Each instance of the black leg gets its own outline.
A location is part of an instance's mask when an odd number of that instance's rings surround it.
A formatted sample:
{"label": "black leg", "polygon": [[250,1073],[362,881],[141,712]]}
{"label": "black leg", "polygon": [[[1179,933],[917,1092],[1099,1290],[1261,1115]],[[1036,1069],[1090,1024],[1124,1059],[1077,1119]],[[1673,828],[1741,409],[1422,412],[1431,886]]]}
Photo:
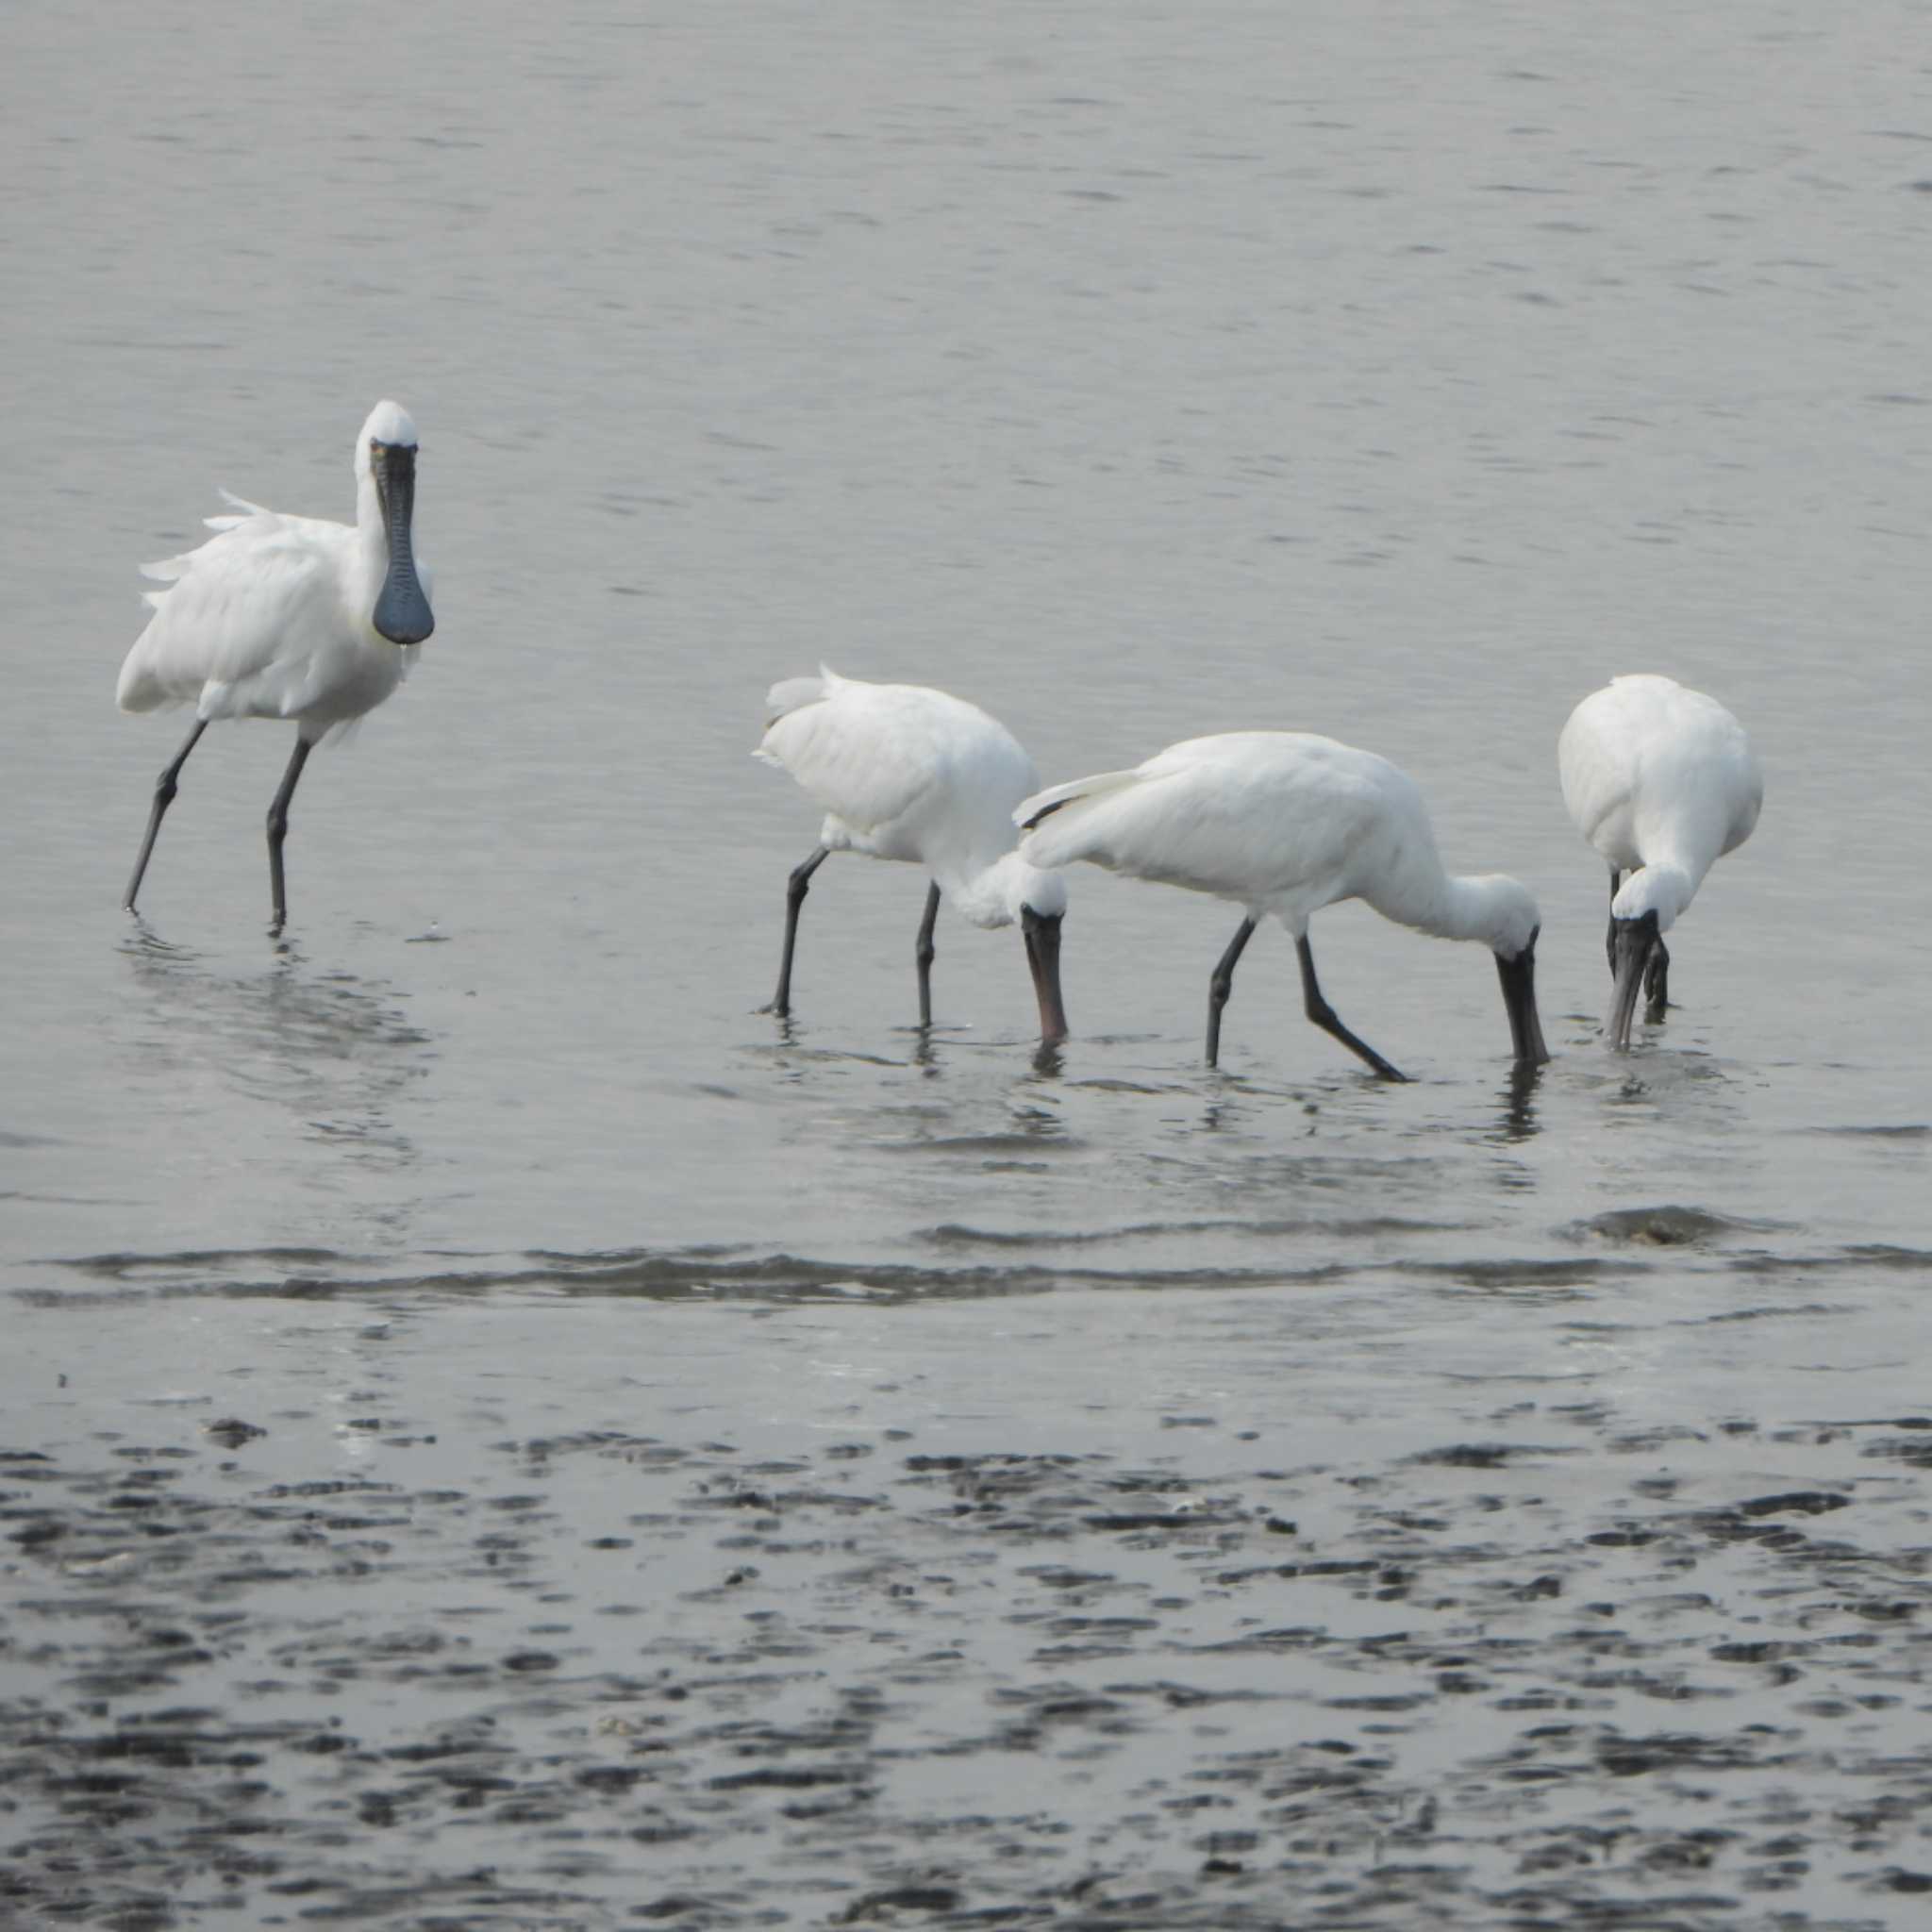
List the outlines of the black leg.
{"label": "black leg", "polygon": [[1256,929],[1256,920],[1245,918],[1210,975],[1206,1058],[1208,1066],[1217,1066],[1222,1012],[1230,995],[1234,968]]}
{"label": "black leg", "polygon": [[928,1029],[931,1024],[930,969],[935,956],[934,930],[941,901],[941,891],[936,882],[931,882],[916,943],[915,956],[918,977],[921,1029]]}
{"label": "black leg", "polygon": [[131,912],[135,909],[136,899],[165,812],[176,794],[178,774],[207,727],[208,720],[197,720],[181,749],[158,780],[144,839],[125,896],[124,908]]}
{"label": "black leg", "polygon": [[800,909],[808,891],[811,876],[830,854],[827,848],[820,847],[790,874],[787,891],[787,918],[779,977],[774,999],[764,1010],[782,1016],[790,1013],[790,992],[797,923]]}
{"label": "black leg", "polygon": [[267,828],[273,903],[272,933],[279,935],[287,920],[282,850],[287,832],[289,806],[313,743],[300,735],[268,812]]}
{"label": "black leg", "polygon": [[1646,968],[1644,987],[1647,1001],[1645,1016],[1648,1024],[1663,1024],[1668,1004],[1668,979],[1669,953],[1660,939],[1656,944]]}
{"label": "black leg", "polygon": [[1407,1078],[1345,1026],[1323,996],[1316,977],[1311,951],[1305,934],[1296,941],[1304,987],[1306,1015],[1314,1024],[1345,1044],[1385,1079],[1403,1082]]}
{"label": "black leg", "polygon": [[[1613,979],[1616,972],[1615,945],[1617,926],[1615,917],[1612,912],[1607,936],[1607,955],[1609,959]],[[1610,873],[1610,897],[1613,904],[1620,887],[1622,874],[1614,867]]]}

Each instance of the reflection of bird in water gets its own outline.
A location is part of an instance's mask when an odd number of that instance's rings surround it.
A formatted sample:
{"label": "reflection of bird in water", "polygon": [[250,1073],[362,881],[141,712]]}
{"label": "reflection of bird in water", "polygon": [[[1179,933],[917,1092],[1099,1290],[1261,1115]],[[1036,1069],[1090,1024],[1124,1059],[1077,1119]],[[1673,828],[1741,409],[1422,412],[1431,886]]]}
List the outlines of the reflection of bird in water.
{"label": "reflection of bird in water", "polygon": [[979,708],[936,689],[850,680],[822,667],[820,675],[779,682],[768,696],[769,726],[755,756],[788,772],[826,814],[816,849],[791,875],[780,974],[771,1011],[787,1014],[798,916],[812,875],[831,852],[845,850],[919,864],[931,877],[915,952],[922,1028],[931,1025],[930,973],[935,921],[942,895],[972,924],[989,929],[1020,923],[1039,1008],[1042,1045],[1052,1046],[1067,1034],[1058,971],[1059,935],[1067,897],[1063,881],[1028,864],[1016,852],[1011,809],[1039,781],[1031,758],[1005,727]]}
{"label": "reflection of bird in water", "polygon": [[1307,1016],[1387,1079],[1406,1077],[1341,1022],[1317,982],[1307,929],[1312,912],[1357,897],[1394,922],[1441,937],[1480,941],[1494,952],[1516,1058],[1532,1065],[1547,1059],[1532,987],[1539,910],[1528,890],[1507,875],[1452,876],[1440,861],[1423,796],[1405,773],[1374,755],[1309,734],[1251,730],[1178,742],[1134,769],[1102,774],[1049,789],[1021,803],[1014,816],[1027,830],[1020,850],[1037,866],[1060,866],[1083,859],[1134,876],[1211,894],[1245,906],[1247,914],[1210,977],[1207,1059],[1216,1064],[1221,1019],[1238,960],[1262,916],[1274,913],[1296,939]]}
{"label": "reflection of bird in water", "polygon": [[146,594],[156,612],[124,661],[117,698],[123,710],[142,711],[178,703],[194,703],[197,722],[157,784],[148,826],[124,901],[131,911],[183,765],[211,721],[261,716],[295,721],[297,742],[267,816],[274,931],[287,919],[282,854],[290,803],[309,753],[324,734],[366,713],[388,697],[407,674],[413,650],[434,631],[426,574],[414,561],[411,530],[417,435],[402,407],[385,400],[371,412],[356,442],[357,525],[277,513],[229,496],[238,513],[206,520],[218,534],[198,548],[146,569],[170,587]]}
{"label": "reflection of bird in water", "polygon": [[1607,941],[1614,985],[1607,1031],[1614,1046],[1627,1048],[1640,985],[1647,994],[1646,1020],[1657,1024],[1666,1016],[1669,956],[1661,937],[1688,907],[1710,865],[1748,839],[1758,818],[1763,791],[1761,770],[1741,725],[1718,701],[1658,675],[1621,675],[1576,706],[1558,738],[1558,765],[1564,800],[1574,823],[1610,868],[1611,917]]}
{"label": "reflection of bird in water", "polygon": [[1518,1061],[1513,1065],[1502,1094],[1503,1113],[1499,1130],[1500,1139],[1512,1142],[1532,1139],[1540,1129],[1534,1105],[1539,1084],[1538,1067],[1532,1062]]}
{"label": "reflection of bird in water", "polygon": [[[196,1111],[190,1095],[195,1083],[217,1082],[224,1095],[213,1103],[224,1113],[236,1103],[262,1102],[299,1124],[305,1141],[344,1147],[350,1159],[369,1158],[391,1169],[415,1161],[416,1148],[392,1119],[396,1103],[432,1064],[435,1048],[387,986],[334,969],[318,974],[292,946],[260,969],[232,971],[209,964],[193,951],[164,945],[142,930],[123,947],[138,988],[152,996],[125,1007],[122,1019],[136,1023],[138,1057],[126,1075],[135,1091],[151,1079],[166,1087],[169,1107],[184,1119]],[[323,1179],[327,1170],[310,1170],[304,1180]]]}

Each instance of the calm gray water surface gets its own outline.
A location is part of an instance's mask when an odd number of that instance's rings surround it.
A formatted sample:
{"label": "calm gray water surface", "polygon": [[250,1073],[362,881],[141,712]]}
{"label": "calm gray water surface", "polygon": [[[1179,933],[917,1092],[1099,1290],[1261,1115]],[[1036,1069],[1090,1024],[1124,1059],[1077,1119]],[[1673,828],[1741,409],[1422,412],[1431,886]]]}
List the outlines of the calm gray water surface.
{"label": "calm gray water surface", "polygon": [[[1932,309],[1932,15],[1658,0],[1586,13],[1522,7],[874,5],[28,9],[7,27],[15,107],[0,119],[10,460],[0,1115],[5,1444],[49,1458],[80,1537],[113,1457],[193,1454],[210,1510],[267,1524],[264,1484],[374,1483],[415,1510],[408,1559],[222,1584],[225,1629],[185,1661],[109,1691],[61,1648],[89,1597],[144,1560],[106,1515],[84,1558],[54,1537],[0,1564],[0,1719],[44,1745],[50,1712],[128,1724],[302,1679],[290,1632],[306,1617],[363,1651],[465,1616],[568,1658],[541,1715],[492,1683],[496,1721],[619,1751],[586,1717],[724,1615],[709,1546],[635,1530],[624,1562],[657,1566],[647,1636],[451,1566],[435,1502],[473,1483],[507,1443],[614,1439],[776,1466],[833,1444],[935,1480],[931,1457],[1084,1458],[1207,1487],[1277,1479],[1290,1493],[1257,1506],[1374,1540],[1314,1502],[1293,1471],[1461,1521],[1532,1448],[1534,1516],[1485,1524],[1518,1589],[1610,1531],[1632,1478],[1732,1507],[1789,1493],[1872,1503],[1870,1616],[1826,1591],[1803,1641],[1888,1631],[1907,1647],[1926,1545],[1914,1441],[1817,1427],[1918,1416],[1928,1404],[1925,613]],[[1418,1083],[1371,1082],[1302,1017],[1291,947],[1272,928],[1250,950],[1228,1012],[1221,1073],[1200,1062],[1207,978],[1233,908],[1081,871],[1065,925],[1074,1040],[1041,1066],[1018,938],[942,922],[929,1042],[908,1026],[921,881],[909,870],[840,858],[806,908],[791,1031],[755,1009],[770,995],[788,873],[817,819],[802,793],[752,760],[764,688],[822,660],[855,675],[943,683],[1006,720],[1049,780],[1131,761],[1185,734],[1258,724],[1366,744],[1423,785],[1451,864],[1527,880],[1544,909],[1539,991],[1555,1059],[1513,1083],[1493,971],[1480,953],[1337,908],[1315,926],[1324,985],[1341,1013]],[[468,1924],[615,1925],[650,1896],[692,1924],[1044,1907],[1014,1867],[921,1878],[921,1812],[1021,1811],[1035,1779],[1062,1844],[1055,1883],[1133,1870],[1153,1827],[1122,1824],[1161,1776],[1230,1777],[1254,1749],[1341,1733],[1316,1665],[1221,1727],[1128,1726],[984,1787],[954,1749],[1041,1659],[1017,1582],[957,1611],[983,1674],[885,1693],[917,1712],[833,1873],[803,1849],[810,1830],[705,1840],[682,1865],[625,1819],[565,1879],[525,1815],[499,1817],[488,1856],[425,1812],[386,1850],[366,1803],[349,1838],[284,1849],[284,1890],[355,1867],[360,1924],[429,1924],[413,1891],[489,1862],[522,1904],[474,1895],[441,1907]],[[193,542],[218,482],[279,508],[347,515],[356,425],[378,394],[415,412],[423,436],[417,529],[440,625],[412,681],[310,768],[295,805],[287,944],[266,938],[261,821],[289,734],[224,725],[203,741],[170,817],[135,924],[117,908],[157,772],[186,728],[118,714],[142,563]],[[1542,1870],[1512,1837],[1523,1813],[1634,1834],[1613,1881],[1659,1916],[1725,1918],[1744,1892],[1779,1893],[1794,1924],[1889,1924],[1897,1875],[1932,1867],[1909,1807],[1795,1862],[1662,1855],[1684,1790],[1600,1751],[1591,1775],[1524,1784],[1507,1803],[1470,1766],[1541,1723],[1498,1691],[1364,1720],[1398,1785],[1375,1831],[1324,1840],[1361,1886],[1352,1924],[1413,1911],[1372,1876],[1425,1803],[1475,1912]],[[1654,668],[1715,691],[1751,729],[1769,773],[1764,818],[1673,936],[1678,1009],[1626,1059],[1594,1033],[1606,992],[1604,876],[1561,809],[1555,737],[1571,706],[1610,673]],[[1724,1725],[1780,1737],[1803,1765],[1752,1776],[1846,1816],[1875,1765],[1932,1789],[1917,1659],[1852,1661],[1894,1674],[1825,1745],[1802,1713],[1845,1688],[1726,1679]],[[1274,1790],[1208,1846],[1180,1828],[1157,1919],[1231,1925],[1324,1882]],[[75,1809],[53,1774],[0,1788],[0,1841],[37,1911],[169,1913],[181,1872],[208,1874],[158,1824],[153,1858],[77,1903],[41,1876]],[[566,1575],[606,1515],[636,1522],[581,1462],[525,1532]],[[1247,1606],[1341,1643],[1394,1627],[1371,1590]],[[395,1685],[330,1693],[372,1752],[431,1723]],[[770,1591],[824,1612],[808,1679],[850,1676],[822,1568]],[[1698,1658],[1774,1613],[1698,1582]],[[1507,1596],[1513,1641],[1554,1642],[1582,1613]],[[239,1864],[219,1923],[278,1924]],[[160,1585],[113,1600],[102,1639],[163,1613]],[[1114,1548],[1090,1576],[1181,1604]],[[203,1430],[239,1417],[270,1432],[220,1465]],[[1618,1737],[1676,1724],[1603,1694]],[[171,1584],[180,1619],[209,1599],[206,1561]]]}

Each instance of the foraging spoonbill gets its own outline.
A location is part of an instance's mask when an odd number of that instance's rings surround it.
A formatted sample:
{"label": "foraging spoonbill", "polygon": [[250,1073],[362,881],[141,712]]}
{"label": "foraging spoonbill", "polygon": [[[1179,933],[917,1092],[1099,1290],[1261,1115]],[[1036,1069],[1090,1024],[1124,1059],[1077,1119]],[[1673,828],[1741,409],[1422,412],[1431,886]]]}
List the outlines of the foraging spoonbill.
{"label": "foraging spoonbill", "polygon": [[1014,850],[1013,807],[1039,784],[1037,771],[1024,750],[1005,727],[979,708],[936,689],[846,679],[823,665],[819,675],[780,681],[768,693],[766,735],[753,756],[788,773],[826,814],[815,851],[790,874],[785,934],[777,989],[768,1010],[788,1014],[797,921],[812,874],[832,852],[846,851],[920,864],[931,877],[915,949],[922,1029],[931,1025],[930,973],[935,921],[942,895],[973,924],[986,928],[1021,924],[1039,1008],[1043,1046],[1067,1036],[1058,966],[1061,923],[1068,896],[1063,880],[1028,863]]}
{"label": "foraging spoonbill", "polygon": [[1607,944],[1614,985],[1607,1030],[1615,1047],[1627,1048],[1640,985],[1647,992],[1646,1020],[1655,1025],[1666,1016],[1669,954],[1662,938],[1689,905],[1712,862],[1748,839],[1759,814],[1763,791],[1760,766],[1738,720],[1717,700],[1659,675],[1621,675],[1575,706],[1559,737],[1558,761],[1562,793],[1572,820],[1610,869],[1611,908]]}
{"label": "foraging spoonbill", "polygon": [[1482,941],[1494,950],[1517,1061],[1537,1064],[1548,1059],[1534,997],[1534,947],[1540,923],[1537,904],[1525,887],[1506,875],[1451,876],[1442,869],[1421,792],[1401,770],[1374,755],[1312,734],[1248,730],[1175,743],[1132,770],[1101,774],[1046,790],[1022,802],[1013,816],[1026,829],[1019,850],[1035,866],[1058,867],[1082,859],[1134,876],[1201,891],[1245,906],[1247,915],[1209,977],[1207,1063],[1217,1064],[1222,1012],[1230,995],[1234,969],[1261,918],[1273,912],[1296,939],[1307,1016],[1389,1080],[1407,1077],[1341,1023],[1320,991],[1307,936],[1310,914],[1335,902],[1360,897],[1390,920],[1440,937]]}
{"label": "foraging spoonbill", "polygon": [[275,512],[223,492],[235,511],[205,520],[217,534],[195,549],[143,569],[169,587],[145,594],[155,612],[123,663],[117,693],[121,709],[137,712],[192,701],[197,719],[184,744],[156,784],[150,818],[124,903],[131,912],[163,818],[176,792],[178,774],[210,721],[259,716],[293,720],[296,742],[267,817],[274,932],[287,920],[282,853],[291,800],[309,753],[326,732],[364,714],[388,697],[407,674],[416,647],[434,631],[427,573],[415,559],[410,538],[418,434],[402,407],[386,399],[372,409],[354,445],[358,513],[355,525]]}

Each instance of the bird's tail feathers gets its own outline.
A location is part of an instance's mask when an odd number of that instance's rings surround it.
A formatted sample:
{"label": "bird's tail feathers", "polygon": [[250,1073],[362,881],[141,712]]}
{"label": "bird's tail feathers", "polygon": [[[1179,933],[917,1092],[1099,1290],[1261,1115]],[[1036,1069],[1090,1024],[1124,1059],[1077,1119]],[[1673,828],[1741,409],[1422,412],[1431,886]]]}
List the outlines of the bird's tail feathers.
{"label": "bird's tail feathers", "polygon": [[[186,575],[192,567],[195,552],[190,551],[166,558],[140,565],[140,572],[142,576],[170,587],[176,581]],[[143,601],[158,609],[169,593],[167,589],[142,592]]]}
{"label": "bird's tail feathers", "polygon": [[225,502],[233,507],[233,513],[225,513],[203,519],[205,525],[212,530],[225,531],[235,528],[256,517],[276,518],[278,513],[241,497],[224,487],[218,486],[218,492]]}
{"label": "bird's tail feathers", "polygon": [[1030,830],[1051,814],[1074,802],[1122,790],[1136,782],[1141,775],[1137,768],[1095,774],[1047,789],[1023,801],[1013,811],[1013,823],[1024,830]]}
{"label": "bird's tail feathers", "polygon": [[818,675],[782,680],[771,687],[767,695],[765,723],[767,727],[791,712],[829,697],[833,686],[841,681],[829,666],[822,664]]}
{"label": "bird's tail feathers", "polygon": [[[276,513],[240,497],[225,489],[219,489],[218,493],[234,508],[234,511],[203,519],[206,527],[218,533],[231,530],[257,517],[275,517]],[[169,583],[178,580],[192,570],[203,545],[170,558],[140,565],[141,575],[153,580]],[[144,600],[158,608],[167,592],[143,592]]]}

